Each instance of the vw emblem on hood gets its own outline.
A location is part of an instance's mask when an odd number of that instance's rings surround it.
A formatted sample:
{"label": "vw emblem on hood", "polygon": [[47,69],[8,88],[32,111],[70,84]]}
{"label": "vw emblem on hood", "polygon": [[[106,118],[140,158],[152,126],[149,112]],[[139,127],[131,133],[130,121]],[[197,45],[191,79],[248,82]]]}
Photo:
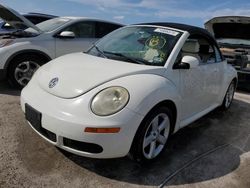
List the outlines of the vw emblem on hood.
{"label": "vw emblem on hood", "polygon": [[49,83],[49,88],[52,88],[56,86],[59,80],[57,77],[55,78],[53,78]]}

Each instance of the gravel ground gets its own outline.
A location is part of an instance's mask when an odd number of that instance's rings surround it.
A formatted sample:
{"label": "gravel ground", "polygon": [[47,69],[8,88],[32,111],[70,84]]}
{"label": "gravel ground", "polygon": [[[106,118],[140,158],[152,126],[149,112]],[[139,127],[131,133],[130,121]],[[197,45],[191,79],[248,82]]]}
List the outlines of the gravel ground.
{"label": "gravel ground", "polygon": [[38,136],[28,125],[20,108],[19,99],[19,92],[11,89],[6,83],[0,83],[0,187],[92,187],[149,187],[153,186],[186,188],[187,187],[220,187],[224,188],[239,187],[250,188],[250,182],[250,97],[249,93],[239,92],[235,95],[235,100],[230,110],[225,113],[214,111],[172,136],[169,142],[168,148],[159,160],[152,164],[144,166],[135,163],[127,158],[104,160],[89,159],[71,154],[60,150],[49,144]]}

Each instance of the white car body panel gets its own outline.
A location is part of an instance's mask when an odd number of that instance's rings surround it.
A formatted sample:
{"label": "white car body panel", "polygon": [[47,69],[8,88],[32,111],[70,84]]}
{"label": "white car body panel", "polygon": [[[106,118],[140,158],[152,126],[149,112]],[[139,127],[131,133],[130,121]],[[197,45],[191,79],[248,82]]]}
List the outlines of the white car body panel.
{"label": "white car body panel", "polygon": [[[116,79],[120,77],[124,77],[133,74],[148,74],[146,73],[162,74],[166,70],[162,67],[142,66],[134,64],[127,64],[121,63],[117,61],[105,59],[99,62],[100,58],[82,53],[76,53],[74,54],[70,54],[59,58],[48,64],[43,67],[38,73],[39,81],[39,85],[48,92],[59,97],[66,98],[73,98],[83,94],[94,88],[107,82]],[[48,89],[48,85],[49,81],[56,77],[61,77],[63,85],[59,85],[52,89]],[[72,71],[72,67],[78,67],[77,70]],[[69,64],[68,62],[72,60],[73,57],[74,61]],[[112,71],[116,68],[116,72]],[[96,72],[100,72],[97,75]],[[83,86],[83,80],[85,84]]]}
{"label": "white car body panel", "polygon": [[[49,131],[56,133],[58,140],[55,145],[73,153],[84,156],[96,158],[109,158],[126,156],[129,151],[134,137],[143,119],[153,107],[162,102],[167,101],[173,102],[176,107],[177,113],[176,121],[174,129],[174,133],[222,104],[225,95],[228,87],[232,80],[238,77],[234,68],[226,63],[226,61],[216,63],[209,65],[200,65],[194,68],[186,70],[179,69],[174,71],[173,67],[174,63],[183,45],[189,36],[189,32],[183,32],[182,36],[176,44],[164,67],[140,65],[111,60],[79,53],[69,55],[61,57],[47,64],[38,70],[29,84],[22,90],[21,99],[22,110],[25,112],[25,104],[27,103],[36,109],[43,113],[42,124]],[[115,114],[104,117],[95,115],[90,108],[93,97],[100,91],[111,86],[121,86],[128,90],[130,97],[128,104],[122,110]],[[95,143],[103,147],[103,152],[96,154],[77,151],[70,148],[65,147],[62,142],[62,137],[65,137],[85,142]],[[83,132],[85,127],[121,127],[121,132],[114,134],[91,134]],[[48,85],[55,76],[61,79],[56,87],[49,90]]]}
{"label": "white car body panel", "polygon": [[[81,155],[86,156],[90,156],[94,158],[107,158],[120,157],[126,155],[128,152],[134,136],[131,131],[135,133],[138,125],[144,117],[127,108],[127,107],[117,114],[112,118],[108,117],[100,117],[93,114],[90,108],[90,102],[94,94],[100,91],[103,87],[98,87],[77,98],[69,99],[62,99],[54,96],[42,90],[37,83],[37,79],[36,74],[25,90],[22,91],[22,98],[21,100],[22,108],[25,112],[24,104],[27,102],[35,108],[47,113],[43,113],[42,123],[46,129],[58,133],[58,142],[53,144],[74,153],[79,154],[79,151],[77,152],[62,145],[62,137],[74,138],[84,142],[93,142],[99,144],[106,150],[100,154],[93,154],[84,152],[80,152]],[[100,135],[85,133],[84,132],[85,127],[93,126],[98,124],[98,127],[122,127],[122,131],[118,134]],[[124,140],[121,142],[117,142],[117,140]],[[37,100],[33,100],[35,95]],[[46,106],[50,106],[49,110]],[[36,89],[32,86],[36,86]],[[46,98],[46,101],[42,99]],[[43,103],[39,102],[43,100]],[[108,146],[112,145],[112,147]]]}

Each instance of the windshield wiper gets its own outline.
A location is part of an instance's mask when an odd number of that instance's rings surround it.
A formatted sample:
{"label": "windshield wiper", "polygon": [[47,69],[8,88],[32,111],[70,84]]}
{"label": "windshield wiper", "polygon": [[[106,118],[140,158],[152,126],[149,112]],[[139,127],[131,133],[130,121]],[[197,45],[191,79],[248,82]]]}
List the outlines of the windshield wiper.
{"label": "windshield wiper", "polygon": [[138,64],[143,64],[144,65],[148,63],[148,62],[145,61],[141,59],[138,59],[127,56],[121,53],[112,52],[104,51],[103,52],[103,53],[108,54],[109,54],[125,58],[125,59],[130,61],[131,62]]}
{"label": "windshield wiper", "polygon": [[104,53],[104,52],[99,49],[94,43],[93,46],[104,58],[108,58],[107,57]]}

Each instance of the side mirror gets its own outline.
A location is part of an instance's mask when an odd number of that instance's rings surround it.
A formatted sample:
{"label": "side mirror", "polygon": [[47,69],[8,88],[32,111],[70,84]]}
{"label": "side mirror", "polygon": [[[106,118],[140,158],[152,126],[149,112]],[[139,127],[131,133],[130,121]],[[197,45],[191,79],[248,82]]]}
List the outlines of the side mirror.
{"label": "side mirror", "polygon": [[193,68],[197,67],[199,65],[199,61],[198,58],[191,56],[184,56],[182,59],[182,63],[190,64],[189,65],[190,69]]}
{"label": "side mirror", "polygon": [[71,39],[76,37],[74,32],[70,31],[65,31],[61,32],[58,36],[60,38],[66,38],[70,39],[71,37]]}
{"label": "side mirror", "polygon": [[175,67],[172,68],[177,69],[191,69],[197,67],[199,65],[199,61],[198,58],[191,56],[184,56],[181,61],[181,62],[173,66]]}

